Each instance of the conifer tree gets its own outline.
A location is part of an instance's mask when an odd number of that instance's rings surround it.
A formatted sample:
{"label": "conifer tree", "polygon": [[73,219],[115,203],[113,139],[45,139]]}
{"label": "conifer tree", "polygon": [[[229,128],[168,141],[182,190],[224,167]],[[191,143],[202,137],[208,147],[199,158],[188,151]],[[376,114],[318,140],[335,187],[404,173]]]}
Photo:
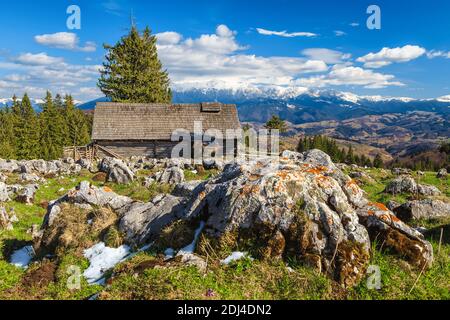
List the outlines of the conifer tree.
{"label": "conifer tree", "polygon": [[33,108],[30,100],[26,92],[21,102],[21,114],[16,125],[16,131],[17,143],[16,147],[17,151],[17,159],[32,159],[37,158],[40,152],[39,149],[39,128],[37,116]]}
{"label": "conifer tree", "polygon": [[158,57],[156,43],[157,39],[147,26],[142,35],[134,25],[127,36],[122,37],[120,41],[114,46],[105,45],[104,48],[108,51],[98,83],[99,88],[104,94],[115,102],[156,103],[170,103],[172,99],[172,94],[169,86],[170,82],[167,71],[162,69],[162,65]]}
{"label": "conifer tree", "polygon": [[374,157],[373,165],[374,167],[379,168],[383,168],[384,166],[384,164],[380,154],[377,154],[375,158]]}
{"label": "conifer tree", "polygon": [[269,130],[279,130],[280,133],[283,133],[287,131],[287,126],[284,120],[283,120],[279,117],[275,115],[273,115],[271,119],[266,123],[265,128]]}
{"label": "conifer tree", "polygon": [[40,124],[41,128],[40,143],[41,155],[44,160],[49,160],[58,158],[62,156],[64,142],[64,120],[61,114],[54,104],[51,93],[47,92],[42,112],[40,115]]}

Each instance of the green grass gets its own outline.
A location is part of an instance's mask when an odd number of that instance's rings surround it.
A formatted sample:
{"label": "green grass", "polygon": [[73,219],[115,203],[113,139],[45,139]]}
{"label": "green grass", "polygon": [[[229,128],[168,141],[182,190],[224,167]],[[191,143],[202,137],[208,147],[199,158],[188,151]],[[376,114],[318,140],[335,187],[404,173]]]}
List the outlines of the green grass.
{"label": "green grass", "polygon": [[[160,299],[187,299],[191,300],[216,299],[234,300],[251,299],[304,299],[302,300],[333,298],[332,284],[329,279],[306,268],[295,268],[291,273],[283,262],[266,262],[242,260],[228,266],[214,264],[205,275],[194,267],[180,266],[165,268],[150,268],[137,275],[132,269],[141,262],[156,259],[149,254],[141,255],[126,263],[128,271],[118,274],[110,286],[100,294],[100,299],[143,299],[147,300]],[[207,291],[213,292],[213,297],[208,297]],[[124,267],[120,266],[115,269],[119,270]]]}
{"label": "green grass", "polygon": [[218,174],[218,170],[214,169],[210,169],[212,170],[204,170],[203,172],[199,172],[195,173],[190,170],[184,170],[185,180],[188,181],[194,181],[207,180],[213,177]]}

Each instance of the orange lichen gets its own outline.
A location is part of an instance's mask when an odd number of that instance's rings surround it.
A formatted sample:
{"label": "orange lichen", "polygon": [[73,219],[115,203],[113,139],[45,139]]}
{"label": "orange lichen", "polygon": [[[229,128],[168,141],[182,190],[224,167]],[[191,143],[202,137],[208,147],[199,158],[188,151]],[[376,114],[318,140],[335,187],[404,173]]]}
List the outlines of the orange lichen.
{"label": "orange lichen", "polygon": [[106,192],[112,192],[114,191],[110,188],[106,186],[102,189]]}
{"label": "orange lichen", "polygon": [[310,173],[318,175],[318,174],[322,174],[322,173],[327,171],[327,168],[322,166],[317,166],[319,167],[316,167],[306,170],[307,173]]}
{"label": "orange lichen", "polygon": [[369,206],[375,207],[380,210],[383,211],[389,211],[389,209],[383,204],[381,203],[371,202],[370,201]]}

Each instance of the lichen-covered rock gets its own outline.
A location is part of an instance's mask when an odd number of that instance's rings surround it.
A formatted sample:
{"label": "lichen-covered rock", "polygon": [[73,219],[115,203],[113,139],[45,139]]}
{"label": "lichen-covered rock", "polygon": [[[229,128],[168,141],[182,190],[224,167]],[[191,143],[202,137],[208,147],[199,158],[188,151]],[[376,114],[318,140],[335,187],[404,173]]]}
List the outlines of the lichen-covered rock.
{"label": "lichen-covered rock", "polygon": [[[369,233],[386,231],[384,237],[390,237],[394,235],[403,240],[401,248],[393,241],[386,240],[386,246],[393,248],[419,265],[425,263],[430,264],[432,260],[432,247],[417,232],[400,221],[384,206],[379,210],[373,210],[364,193],[351,178],[347,176],[334,165],[328,155],[318,150],[313,150],[302,154],[285,151],[279,162],[269,158],[247,163],[238,163],[227,165],[222,174],[201,186],[187,208],[187,219],[200,218],[206,219],[205,235],[220,242],[222,237],[227,237],[231,234],[235,234],[237,239],[252,238],[260,247],[259,252],[266,252],[271,257],[293,255],[329,274],[344,285],[349,286],[357,282],[364,274],[369,257],[370,247]],[[385,221],[386,216],[393,221]],[[383,241],[382,235],[379,241]]]}
{"label": "lichen-covered rock", "polygon": [[119,159],[111,158],[107,157],[102,160],[99,166],[99,170],[107,174],[107,178],[106,178],[108,182],[113,182],[121,184],[128,184],[132,182],[135,178],[134,174],[131,170],[123,161]]}
{"label": "lichen-covered rock", "polygon": [[440,190],[434,186],[421,184],[417,183],[412,176],[402,175],[395,179],[390,182],[386,187],[384,191],[385,193],[396,194],[406,193],[413,194],[418,194],[426,196],[435,196],[441,194]]}
{"label": "lichen-covered rock", "polygon": [[125,236],[126,241],[134,245],[140,245],[151,239],[159,234],[163,228],[178,219],[182,218],[184,210],[183,202],[183,198],[177,197],[170,195],[161,195],[156,197],[149,203],[135,202],[128,206],[125,211],[119,225],[119,229]]}
{"label": "lichen-covered rock", "polygon": [[176,166],[172,166],[170,167],[165,169],[161,172],[156,173],[153,178],[156,182],[160,183],[169,184],[177,184],[183,182],[185,179],[184,172],[180,167]]}
{"label": "lichen-covered rock", "polygon": [[[229,233],[236,233],[243,237],[249,234],[267,248],[261,248],[272,256],[294,255],[330,274],[344,285],[353,285],[365,274],[365,268],[368,262],[370,246],[369,236],[366,230],[358,221],[358,217],[350,200],[356,203],[361,203],[360,191],[353,184],[352,180],[337,169],[325,153],[315,150],[304,154],[291,153],[285,152],[279,163],[269,158],[249,163],[238,163],[226,166],[222,175],[206,183],[189,205],[187,218],[207,217],[205,232],[207,236],[218,239]],[[266,245],[273,244],[272,248]]]}
{"label": "lichen-covered rock", "polygon": [[174,189],[172,193],[174,195],[180,197],[185,197],[189,198],[195,194],[195,190],[200,187],[201,184],[205,182],[201,181],[187,181],[189,182],[185,182],[177,184]]}
{"label": "lichen-covered rock", "polygon": [[413,177],[412,177],[408,175],[402,175],[397,178],[391,181],[386,187],[384,191],[384,192],[392,194],[409,193],[417,193],[418,189],[417,183],[416,182]]}
{"label": "lichen-covered rock", "polygon": [[0,159],[0,172],[14,173],[19,171],[19,166],[15,160],[6,160]]}
{"label": "lichen-covered rock", "polygon": [[397,217],[404,221],[416,220],[421,219],[430,219],[435,218],[450,217],[450,204],[439,200],[427,199],[421,200],[409,201],[402,205],[394,209],[395,214],[396,212]]}
{"label": "lichen-covered rock", "polygon": [[19,175],[19,179],[21,182],[30,183],[44,183],[45,181],[46,180],[33,173],[23,173]]}
{"label": "lichen-covered rock", "polygon": [[7,186],[5,183],[0,181],[0,202],[5,202],[10,201],[10,199]]}
{"label": "lichen-covered rock", "polygon": [[405,168],[393,168],[392,170],[392,174],[397,175],[410,175],[412,171],[412,170]]}
{"label": "lichen-covered rock", "polygon": [[418,187],[418,192],[420,195],[427,196],[437,196],[441,195],[441,191],[436,187],[431,185],[419,184],[418,183],[417,189]]}
{"label": "lichen-covered rock", "polygon": [[433,250],[431,244],[427,241],[425,241],[422,234],[407,225],[398,218],[386,207],[382,204],[376,203],[369,203],[364,207],[358,209],[358,213],[361,223],[365,225],[373,241],[377,241],[385,247],[389,248],[407,259],[412,264],[421,268],[426,267],[430,267],[433,261]]}
{"label": "lichen-covered rock", "polygon": [[448,174],[447,170],[444,168],[443,168],[439,170],[436,176],[438,177],[436,178],[442,179],[447,178]]}
{"label": "lichen-covered rock", "polygon": [[34,184],[30,184],[21,189],[19,193],[17,194],[16,201],[29,205],[33,205],[35,195],[39,187],[38,185]]}
{"label": "lichen-covered rock", "polygon": [[396,208],[400,206],[400,203],[397,202],[393,200],[389,200],[386,206],[390,211],[394,211],[395,209]]}
{"label": "lichen-covered rock", "polygon": [[0,230],[9,230],[7,231],[13,230],[13,223],[18,221],[17,217],[13,213],[12,215],[8,214],[8,213],[4,207],[0,207]]}

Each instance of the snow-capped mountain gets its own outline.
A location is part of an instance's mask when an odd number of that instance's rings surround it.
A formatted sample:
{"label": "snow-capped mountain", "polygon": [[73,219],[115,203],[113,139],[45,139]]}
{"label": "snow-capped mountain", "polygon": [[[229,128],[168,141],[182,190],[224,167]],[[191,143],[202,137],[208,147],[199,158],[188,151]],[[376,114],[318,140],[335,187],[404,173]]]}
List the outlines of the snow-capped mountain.
{"label": "snow-capped mountain", "polygon": [[450,111],[450,101],[448,96],[435,99],[416,99],[405,97],[361,96],[348,92],[343,92],[331,90],[318,90],[291,88],[284,89],[274,88],[263,89],[259,88],[245,88],[241,89],[197,89],[174,91],[174,101],[178,103],[192,103],[202,101],[217,101],[237,104],[241,121],[266,122],[274,113],[295,124],[326,120],[341,120],[374,114],[395,113],[403,113],[411,111],[429,111],[448,115]]}
{"label": "snow-capped mountain", "polygon": [[[266,122],[273,114],[278,115],[292,123],[297,124],[327,120],[341,120],[369,115],[374,115],[390,113],[404,113],[412,111],[426,111],[435,112],[450,117],[450,95],[434,99],[416,99],[405,97],[362,96],[349,92],[344,92],[332,90],[317,90],[294,87],[290,88],[270,87],[252,87],[244,86],[240,88],[218,88],[176,89],[173,93],[173,103],[194,103],[210,101],[237,104],[241,121],[246,122]],[[96,102],[104,102],[108,99],[104,97],[77,105],[81,110],[94,110]],[[11,103],[11,99],[1,99],[0,106]],[[37,105],[43,101],[33,100],[33,105]]]}

